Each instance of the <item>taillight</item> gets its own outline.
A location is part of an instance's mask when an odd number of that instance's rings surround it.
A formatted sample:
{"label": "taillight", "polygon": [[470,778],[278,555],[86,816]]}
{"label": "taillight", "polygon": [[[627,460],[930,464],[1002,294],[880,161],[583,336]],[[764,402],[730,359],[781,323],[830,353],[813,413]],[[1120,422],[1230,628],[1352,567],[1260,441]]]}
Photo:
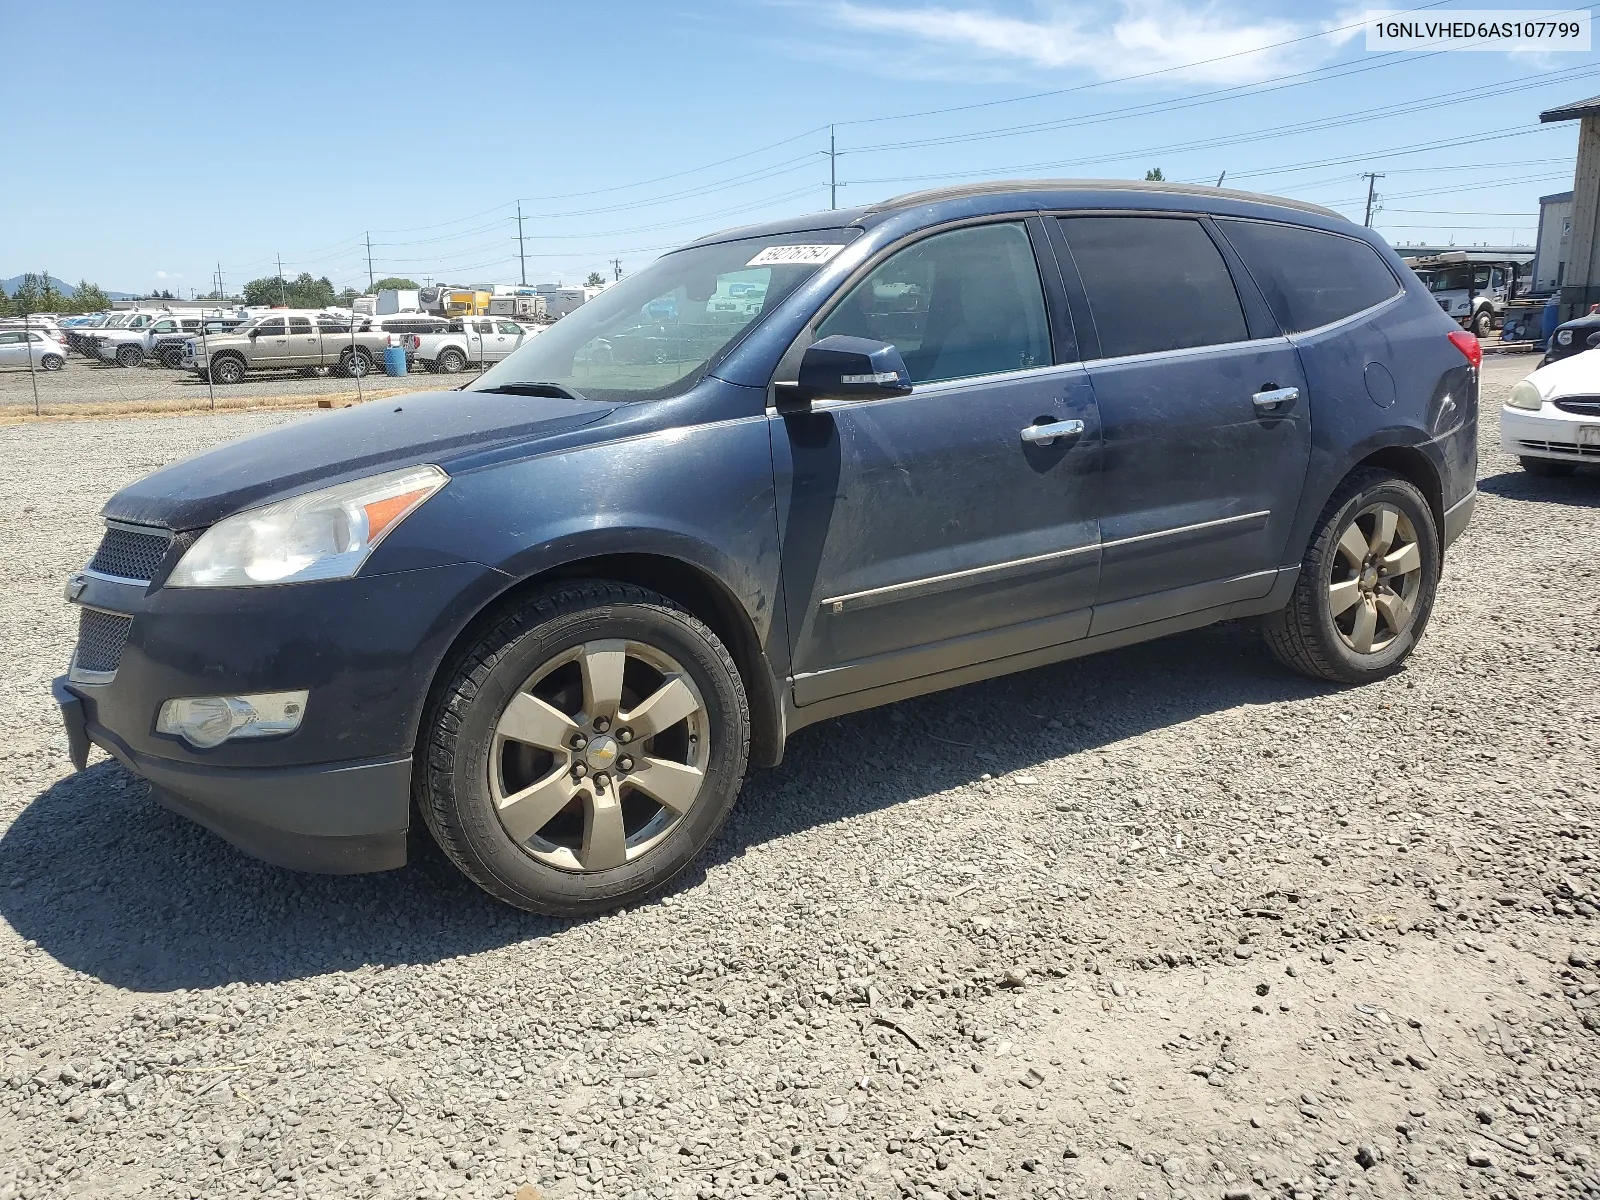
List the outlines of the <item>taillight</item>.
{"label": "taillight", "polygon": [[1483,354],[1478,338],[1470,332],[1463,330],[1456,330],[1448,334],[1449,339],[1456,348],[1466,357],[1472,367],[1477,368],[1481,365]]}

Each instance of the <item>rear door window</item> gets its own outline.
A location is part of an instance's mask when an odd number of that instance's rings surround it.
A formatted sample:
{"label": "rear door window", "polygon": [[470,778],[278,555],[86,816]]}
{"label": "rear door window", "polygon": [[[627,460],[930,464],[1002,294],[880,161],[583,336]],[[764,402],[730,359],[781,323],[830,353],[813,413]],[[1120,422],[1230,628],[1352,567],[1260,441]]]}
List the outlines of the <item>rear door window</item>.
{"label": "rear door window", "polygon": [[901,351],[913,384],[1043,367],[1052,361],[1044,296],[1030,240],[1022,223],[1010,222],[965,228],[929,237],[893,254],[856,285],[815,331],[819,339],[840,333],[893,344]]}
{"label": "rear door window", "polygon": [[1225,261],[1203,226],[1194,218],[1114,217],[1060,217],[1060,224],[1085,289],[1099,339],[1101,357],[1115,357],[1245,341],[1249,336],[1242,307]]}
{"label": "rear door window", "polygon": [[1275,318],[1286,332],[1299,332],[1336,322],[1393,297],[1401,286],[1376,250],[1362,240],[1296,226],[1253,221],[1225,220],[1218,223],[1262,291]]}

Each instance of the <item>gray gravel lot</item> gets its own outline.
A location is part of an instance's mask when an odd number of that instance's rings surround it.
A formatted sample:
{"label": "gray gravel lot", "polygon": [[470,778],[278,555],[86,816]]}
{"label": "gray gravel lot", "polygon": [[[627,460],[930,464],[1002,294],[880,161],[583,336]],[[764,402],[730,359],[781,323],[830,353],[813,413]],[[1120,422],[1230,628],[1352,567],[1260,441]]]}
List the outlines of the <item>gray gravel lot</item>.
{"label": "gray gravel lot", "polygon": [[1218,627],[833,721],[797,736],[781,769],[756,774],[704,864],[659,901],[585,923],[558,923],[497,908],[430,852],[402,871],[359,879],[297,876],[255,863],[148,801],[143,785],[103,759],[72,776],[46,684],[66,663],[73,632],[59,585],[96,544],[98,504],[117,486],[188,452],[298,415],[195,417],[0,427],[1,633],[9,667],[0,832],[0,1197],[737,1197],[1540,1197],[1600,1195],[1600,846],[1594,834],[1600,736],[1600,470],[1562,481],[1529,479],[1497,450],[1497,403],[1532,363],[1492,359],[1486,364],[1481,499],[1474,526],[1452,552],[1430,632],[1407,671],[1361,691],[1322,687],[1278,669],[1247,625]]}
{"label": "gray gravel lot", "polygon": [[[64,370],[36,373],[41,406],[88,405],[155,402],[205,406],[211,401],[206,382],[194,372],[169,370],[158,366],[127,368],[92,361],[72,353]],[[214,388],[218,400],[306,395],[358,397],[356,381],[335,375],[304,377],[298,372],[281,372],[249,376],[243,384]],[[442,390],[458,386],[474,375],[466,371],[453,377],[422,372],[399,378],[388,378],[380,372],[362,381],[366,390]],[[34,403],[33,382],[26,370],[0,369],[0,414],[12,405],[30,409]]]}

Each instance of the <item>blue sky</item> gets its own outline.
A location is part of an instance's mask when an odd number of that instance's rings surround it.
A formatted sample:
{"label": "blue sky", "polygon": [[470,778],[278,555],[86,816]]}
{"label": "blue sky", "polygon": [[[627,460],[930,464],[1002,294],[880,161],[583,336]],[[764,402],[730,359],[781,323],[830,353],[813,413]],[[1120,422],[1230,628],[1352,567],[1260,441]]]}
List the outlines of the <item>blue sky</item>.
{"label": "blue sky", "polygon": [[8,61],[0,96],[11,115],[27,114],[0,197],[0,278],[32,269],[125,291],[208,289],[218,261],[230,290],[277,267],[366,286],[368,230],[375,272],[457,282],[518,279],[515,202],[522,200],[528,281],[577,280],[619,257],[630,272],[666,248],[721,227],[828,207],[828,124],[836,125],[840,207],[967,179],[1026,176],[1137,178],[1156,165],[1171,179],[1216,182],[1314,200],[1361,218],[1365,170],[1383,171],[1377,227],[1391,240],[1531,241],[1540,195],[1569,189],[1577,126],[1539,127],[1539,110],[1600,92],[1600,58],[1593,54],[1369,54],[1358,31],[1363,9],[1251,0],[1209,4],[1171,0],[832,0],[714,3],[593,0],[586,4],[283,4],[272,6],[174,3],[155,7],[87,1],[77,6],[7,3]]}

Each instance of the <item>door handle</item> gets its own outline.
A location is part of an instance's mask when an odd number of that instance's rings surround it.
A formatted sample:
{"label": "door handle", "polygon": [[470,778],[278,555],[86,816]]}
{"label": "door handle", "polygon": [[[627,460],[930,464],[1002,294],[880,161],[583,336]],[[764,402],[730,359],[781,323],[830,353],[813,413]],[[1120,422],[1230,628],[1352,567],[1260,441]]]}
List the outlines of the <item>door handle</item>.
{"label": "door handle", "polygon": [[1299,390],[1295,387],[1270,387],[1253,394],[1252,399],[1255,406],[1259,411],[1270,412],[1277,411],[1280,406],[1287,406],[1299,398]]}
{"label": "door handle", "polygon": [[1037,423],[1024,427],[1020,432],[1021,441],[1036,445],[1049,445],[1059,438],[1076,436],[1082,434],[1085,427],[1081,419],[1071,419]]}

